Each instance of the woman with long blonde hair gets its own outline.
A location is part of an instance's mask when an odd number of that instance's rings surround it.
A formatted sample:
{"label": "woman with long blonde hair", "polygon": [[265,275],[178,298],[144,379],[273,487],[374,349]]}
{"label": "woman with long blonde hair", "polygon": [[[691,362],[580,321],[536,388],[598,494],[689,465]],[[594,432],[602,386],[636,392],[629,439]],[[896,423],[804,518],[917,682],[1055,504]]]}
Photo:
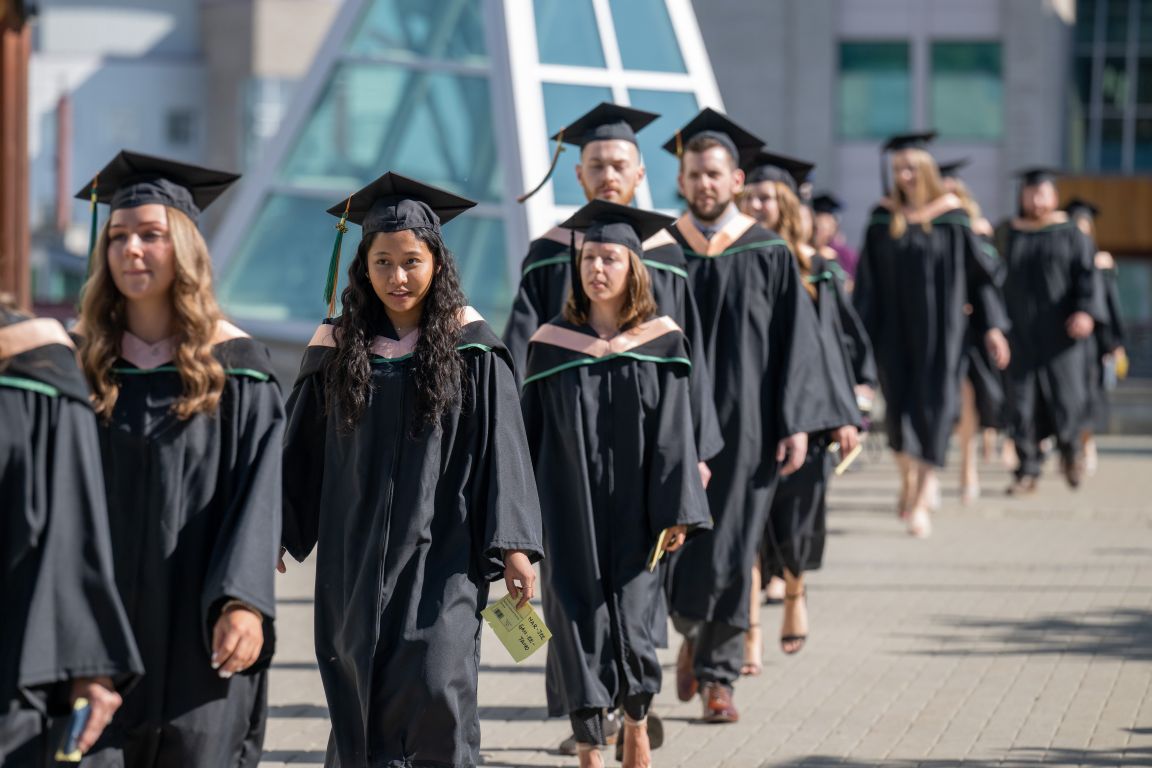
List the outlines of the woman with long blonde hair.
{"label": "woman with long blonde hair", "polygon": [[1003,330],[1007,327],[1004,309],[994,283],[995,265],[981,248],[959,198],[944,191],[936,163],[925,149],[935,133],[893,136],[881,150],[891,154],[892,186],[885,181],[885,197],[874,210],[866,231],[854,296],[855,305],[874,345],[881,388],[885,398],[888,441],[896,456],[902,483],[898,511],[912,536],[925,537],[931,533],[930,509],[936,505],[939,492],[937,469],[945,465],[950,434],[960,411],[960,393],[968,318],[964,305],[974,306],[972,317],[995,364],[1001,369],[1008,364],[1009,350]]}
{"label": "woman with long blonde hair", "polygon": [[98,419],[117,585],[136,636],[147,675],[125,698],[124,707],[86,760],[86,766],[128,768],[255,766],[260,757],[266,711],[266,668],[273,649],[273,578],[280,523],[282,405],[267,349],[224,319],[213,294],[210,254],[195,222],[199,214],[238,177],[124,150],[77,196],[110,204],[111,214],[95,242],[77,328],[80,359]]}

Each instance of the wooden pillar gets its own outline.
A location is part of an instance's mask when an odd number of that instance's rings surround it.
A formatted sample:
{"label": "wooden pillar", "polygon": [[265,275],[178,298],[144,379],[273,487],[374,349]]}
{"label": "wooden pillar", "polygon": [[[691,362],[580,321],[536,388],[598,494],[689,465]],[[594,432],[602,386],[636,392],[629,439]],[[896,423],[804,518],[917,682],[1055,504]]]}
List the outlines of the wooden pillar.
{"label": "wooden pillar", "polygon": [[28,64],[31,46],[30,30],[26,20],[24,4],[21,0],[0,0],[0,293],[12,294],[21,308],[31,308],[29,260],[30,241],[29,220],[28,94]]}

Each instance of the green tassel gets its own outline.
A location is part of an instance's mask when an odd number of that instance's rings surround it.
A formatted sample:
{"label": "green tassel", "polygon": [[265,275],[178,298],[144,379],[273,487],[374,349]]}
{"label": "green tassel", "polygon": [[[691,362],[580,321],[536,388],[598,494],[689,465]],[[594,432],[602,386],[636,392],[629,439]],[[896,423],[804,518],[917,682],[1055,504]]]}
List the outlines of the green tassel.
{"label": "green tassel", "polygon": [[336,291],[343,236],[348,230],[346,223],[348,212],[347,208],[336,226],[337,232],[332,252],[324,290],[324,299],[328,307],[328,317],[332,317],[335,313],[335,307]]}

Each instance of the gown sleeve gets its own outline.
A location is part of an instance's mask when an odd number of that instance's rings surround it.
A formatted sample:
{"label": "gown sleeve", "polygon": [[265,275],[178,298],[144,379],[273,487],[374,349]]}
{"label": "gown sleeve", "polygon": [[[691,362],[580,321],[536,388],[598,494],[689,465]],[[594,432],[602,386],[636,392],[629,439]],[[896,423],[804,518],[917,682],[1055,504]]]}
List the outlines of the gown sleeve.
{"label": "gown sleeve", "polygon": [[646,466],[648,470],[647,485],[647,504],[650,516],[649,532],[654,543],[663,529],[678,525],[688,526],[689,532],[712,528],[707,500],[697,465],[698,459],[696,446],[688,427],[691,423],[690,379],[682,366],[657,365],[660,384],[660,397],[655,409],[647,415],[646,424],[648,432]]}
{"label": "gown sleeve", "polygon": [[998,329],[1006,333],[1011,326],[1001,293],[1003,270],[1000,259],[994,247],[974,233],[969,227],[955,224],[964,252],[968,299],[973,308],[972,320],[981,334],[993,329]]}
{"label": "gown sleeve", "polygon": [[881,321],[885,298],[882,293],[882,285],[878,271],[881,245],[879,239],[881,225],[870,224],[865,232],[864,242],[858,260],[852,297],[855,310],[866,332],[873,343],[877,343],[881,325]]}
{"label": "gown sleeve", "polygon": [[292,557],[301,562],[307,558],[317,543],[324,469],[324,452],[327,431],[322,374],[311,369],[310,358],[323,355],[321,350],[311,348],[306,351],[303,365],[286,405],[287,414],[283,446],[283,517],[281,543]]}
{"label": "gown sleeve", "polygon": [[46,499],[44,517],[30,528],[31,538],[38,540],[41,556],[27,608],[18,684],[22,689],[39,688],[81,677],[110,676],[120,691],[128,690],[144,670],[116,585],[95,415],[86,403],[35,395],[44,429],[51,431],[40,443],[45,448],[36,459],[42,459],[42,467],[32,467]]}
{"label": "gown sleeve", "polygon": [[522,382],[526,368],[529,340],[538,328],[550,319],[545,312],[533,279],[535,273],[531,272],[522,277],[507,323],[503,336],[503,341],[512,359],[513,369],[517,383]]}
{"label": "gown sleeve", "polygon": [[687,281],[682,281],[684,294],[683,301],[683,329],[687,339],[692,367],[689,377],[690,395],[690,414],[699,460],[705,462],[716,456],[723,449],[724,443],[715,406],[714,393],[705,354],[705,346],[702,326],[697,305]]}
{"label": "gown sleeve", "polygon": [[211,632],[220,609],[228,599],[238,599],[258,609],[265,617],[265,639],[261,660],[270,659],[272,649],[271,624],[275,614],[274,577],[278,546],[281,538],[282,444],[284,413],[279,386],[274,380],[260,381],[237,377],[236,423],[230,428],[237,430],[234,474],[227,507],[204,585],[202,606],[209,643]]}
{"label": "gown sleeve", "polygon": [[475,399],[476,418],[480,420],[476,449],[477,457],[472,493],[473,503],[473,533],[481,576],[488,581],[498,580],[504,573],[503,553],[508,550],[523,550],[534,563],[543,558],[541,511],[515,376],[505,359],[494,351],[474,355]]}
{"label": "gown sleeve", "polygon": [[1093,241],[1081,231],[1074,229],[1072,233],[1072,252],[1070,261],[1072,305],[1071,312],[1082,311],[1091,315],[1096,322],[1107,322],[1106,302],[1100,282],[1096,279],[1095,256],[1095,247]]}
{"label": "gown sleeve", "polygon": [[840,279],[834,278],[832,282],[832,289],[840,322],[844,335],[844,347],[852,368],[856,383],[875,387],[878,381],[874,356],[870,338],[864,324],[845,292],[843,284]]}

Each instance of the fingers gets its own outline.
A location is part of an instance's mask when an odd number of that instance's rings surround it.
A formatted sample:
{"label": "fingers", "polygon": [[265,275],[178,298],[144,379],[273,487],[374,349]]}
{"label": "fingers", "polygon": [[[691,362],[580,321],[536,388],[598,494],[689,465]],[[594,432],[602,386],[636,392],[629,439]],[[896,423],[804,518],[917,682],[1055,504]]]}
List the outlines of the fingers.
{"label": "fingers", "polygon": [[784,462],[788,454],[788,449],[786,441],[782,441],[778,443],[776,455],[776,461],[779,463]]}
{"label": "fingers", "polygon": [[664,548],[666,552],[674,552],[682,547],[686,540],[686,533],[680,532],[669,537],[665,544]]}
{"label": "fingers", "polygon": [[258,657],[262,646],[262,638],[254,637],[246,632],[237,643],[236,649],[226,663],[221,666],[220,672],[221,676],[229,676],[243,671],[252,665]]}
{"label": "fingers", "polygon": [[228,622],[228,617],[224,614],[217,622],[217,638],[214,643],[211,664],[212,668],[217,670],[221,677],[230,677],[232,673],[227,667],[233,655],[237,650],[242,638],[241,633]]}
{"label": "fingers", "polygon": [[534,590],[535,574],[531,569],[529,574],[521,575],[520,580],[523,586],[519,602],[517,604],[517,608],[524,608],[534,596]]}
{"label": "fingers", "polygon": [[87,723],[77,742],[77,748],[83,753],[87,753],[96,743],[122,703],[122,699],[119,694],[99,683],[93,683],[85,689],[85,694],[89,701],[91,709]]}

